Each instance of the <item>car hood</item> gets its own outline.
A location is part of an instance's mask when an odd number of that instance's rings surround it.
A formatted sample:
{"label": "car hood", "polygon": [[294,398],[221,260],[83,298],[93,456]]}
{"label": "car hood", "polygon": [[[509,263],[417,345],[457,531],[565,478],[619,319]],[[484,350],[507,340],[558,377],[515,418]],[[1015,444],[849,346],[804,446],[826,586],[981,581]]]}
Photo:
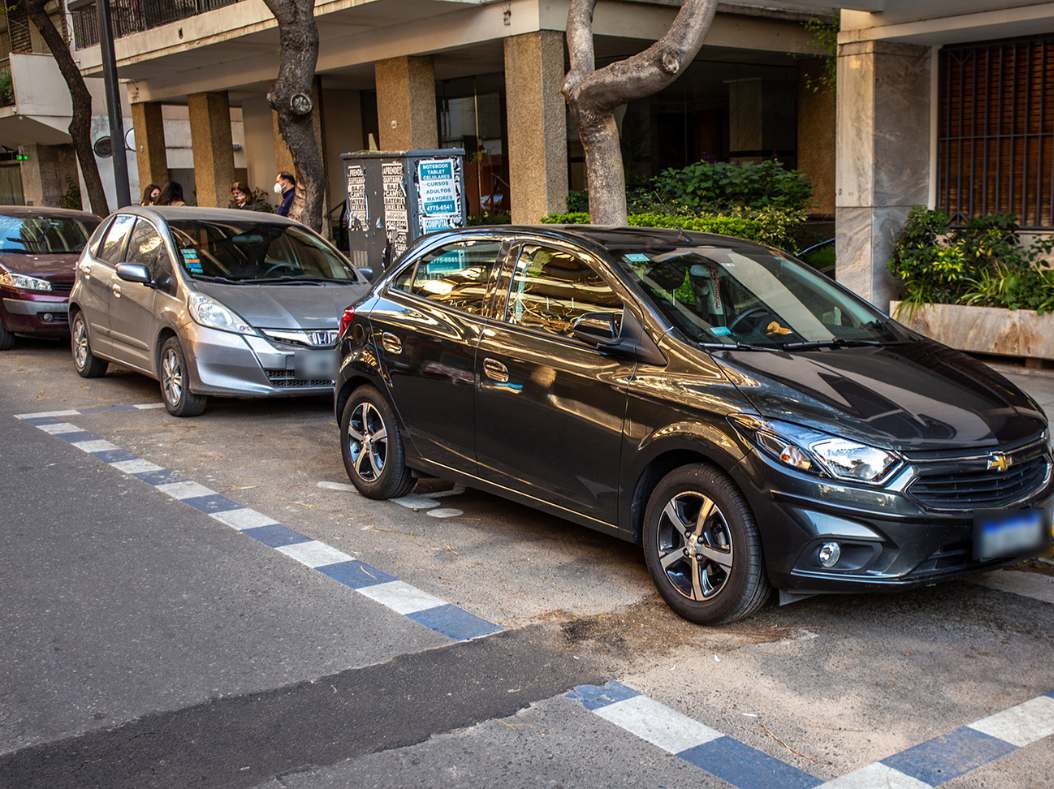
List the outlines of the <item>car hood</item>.
{"label": "car hood", "polygon": [[194,289],[217,300],[234,311],[254,327],[274,329],[335,329],[344,310],[368,290],[368,284],[345,285],[337,284],[272,285],[231,285],[195,281]]}
{"label": "car hood", "polygon": [[764,418],[785,420],[888,449],[946,448],[1003,444],[1035,436],[1046,427],[1046,420],[1037,405],[1006,378],[964,354],[926,339],[892,346],[807,351],[794,353],[732,352],[715,359]]}
{"label": "car hood", "polygon": [[71,281],[74,277],[76,263],[79,257],[77,252],[67,254],[0,254],[0,265],[14,273],[31,276],[41,276],[49,278],[58,278],[65,274]]}

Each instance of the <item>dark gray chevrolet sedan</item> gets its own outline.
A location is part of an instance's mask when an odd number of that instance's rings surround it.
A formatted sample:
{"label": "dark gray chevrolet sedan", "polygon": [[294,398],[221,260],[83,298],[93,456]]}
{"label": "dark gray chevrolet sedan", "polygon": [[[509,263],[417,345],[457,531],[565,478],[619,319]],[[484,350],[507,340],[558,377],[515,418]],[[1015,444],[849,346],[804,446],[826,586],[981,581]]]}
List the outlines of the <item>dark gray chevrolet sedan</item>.
{"label": "dark gray chevrolet sedan", "polygon": [[453,479],[640,544],[658,590],[676,612],[696,622],[730,622],[758,609],[775,586],[784,602],[802,594],[903,589],[992,568],[1050,545],[1053,493],[1047,420],[1038,406],[1009,381],[967,356],[913,333],[816,271],[777,250],[733,238],[672,231],[574,226],[563,228],[482,228],[427,235],[342,320],[336,402],[342,452],[349,477],[363,495],[379,498],[401,495],[423,474]]}
{"label": "dark gray chevrolet sedan", "polygon": [[166,409],[175,416],[195,416],[204,410],[208,395],[269,396],[322,394],[331,391],[335,367],[338,320],[346,304],[368,290],[368,282],[334,247],[308,228],[284,218],[246,211],[181,207],[123,209],[108,218],[92,236],[77,265],[76,282],[68,300],[73,362],[81,377],[103,376],[110,361],[120,363],[159,380]]}

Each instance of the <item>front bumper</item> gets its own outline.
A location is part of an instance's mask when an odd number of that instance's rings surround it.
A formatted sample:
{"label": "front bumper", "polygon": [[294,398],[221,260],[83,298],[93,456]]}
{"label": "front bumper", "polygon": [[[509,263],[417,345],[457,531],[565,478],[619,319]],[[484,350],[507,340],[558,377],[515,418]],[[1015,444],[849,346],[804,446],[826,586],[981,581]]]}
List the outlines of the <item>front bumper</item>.
{"label": "front bumper", "polygon": [[6,288],[0,291],[0,321],[9,332],[50,336],[60,336],[69,334],[68,311],[68,296],[24,291],[13,291]]}
{"label": "front bumper", "polygon": [[[974,560],[972,512],[938,513],[924,510],[904,493],[843,485],[836,481],[790,472],[755,450],[736,468],[737,481],[748,498],[762,537],[769,579],[775,587],[801,594],[893,590],[926,585],[946,579],[996,569],[1017,559]],[[1048,530],[1054,517],[1054,482],[1048,477],[1042,489],[1014,507],[1042,509]],[[835,567],[824,568],[818,560],[819,549],[827,542],[838,542],[842,555]]]}
{"label": "front bumper", "polygon": [[310,350],[274,343],[263,337],[234,334],[189,323],[181,328],[181,341],[190,371],[191,389],[195,394],[267,397],[318,395],[332,396],[333,386],[332,376],[306,377],[302,368],[324,370],[335,366],[336,348]]}

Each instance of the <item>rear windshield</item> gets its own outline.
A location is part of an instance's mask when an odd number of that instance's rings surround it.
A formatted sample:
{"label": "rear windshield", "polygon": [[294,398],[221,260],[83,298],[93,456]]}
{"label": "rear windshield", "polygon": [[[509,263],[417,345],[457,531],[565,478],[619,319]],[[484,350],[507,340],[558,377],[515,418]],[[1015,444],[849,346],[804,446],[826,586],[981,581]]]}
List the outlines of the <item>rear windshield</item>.
{"label": "rear windshield", "polygon": [[823,275],[797,261],[765,249],[686,245],[682,247],[649,247],[613,253],[618,264],[637,284],[658,310],[695,342],[779,347],[787,344],[841,342],[887,343],[905,340],[880,312],[854,298]]}
{"label": "rear windshield", "polygon": [[359,282],[351,263],[337,253],[315,234],[303,227],[260,221],[169,220],[168,224],[182,267],[192,278],[237,283],[279,282],[293,284],[297,282],[328,281]]}
{"label": "rear windshield", "polygon": [[81,252],[100,220],[96,218],[40,217],[23,217],[0,216],[0,253],[11,254],[57,254],[68,253],[75,254]]}

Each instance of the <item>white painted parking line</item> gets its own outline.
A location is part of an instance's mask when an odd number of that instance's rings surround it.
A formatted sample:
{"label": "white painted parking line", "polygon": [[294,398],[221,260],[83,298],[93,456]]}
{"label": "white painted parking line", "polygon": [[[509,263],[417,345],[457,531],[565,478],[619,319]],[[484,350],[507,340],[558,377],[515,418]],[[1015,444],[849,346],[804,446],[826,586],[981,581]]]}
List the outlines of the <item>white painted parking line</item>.
{"label": "white painted parking line", "polygon": [[446,605],[446,602],[402,581],[392,581],[359,589],[360,593],[404,615],[412,614],[440,606]]}
{"label": "white painted parking line", "polygon": [[75,416],[81,413],[79,410],[63,410],[59,411],[41,412],[15,415],[15,418],[20,419],[35,419],[55,417]]}
{"label": "white painted parking line", "polygon": [[1054,734],[1054,698],[1045,696],[1036,698],[972,724],[968,727],[1019,747],[1023,747],[1046,737]]}
{"label": "white painted parking line", "polygon": [[931,789],[930,785],[896,770],[881,763],[874,763],[862,768],[823,784],[817,789]]}
{"label": "white painted parking line", "polygon": [[107,451],[119,449],[120,448],[108,441],[100,439],[91,440],[71,443],[71,446],[75,447],[87,453],[91,453]]}
{"label": "white painted parking line", "polygon": [[82,432],[84,429],[69,423],[62,422],[62,423],[43,425],[36,426],[41,430],[52,435],[57,435],[75,432]]}
{"label": "white painted parking line", "polygon": [[127,474],[131,475],[143,473],[152,473],[166,470],[163,467],[142,459],[134,459],[131,460],[113,462],[108,465]]}
{"label": "white painted parking line", "polygon": [[151,404],[138,404],[133,406],[134,409],[141,410],[147,410],[163,408],[165,403],[153,403]]}
{"label": "white painted parking line", "polygon": [[279,525],[277,521],[272,518],[254,510],[246,508],[210,513],[210,517],[239,531],[266,526],[272,526]]}
{"label": "white painted parking line", "polygon": [[205,496],[216,495],[214,491],[195,482],[189,481],[164,484],[156,486],[156,489],[176,499],[181,500]]}
{"label": "white painted parking line", "polygon": [[983,586],[1038,600],[1047,603],[1054,604],[1054,577],[1038,573],[1006,570],[1002,570],[976,577],[972,582]]}
{"label": "white painted parking line", "polygon": [[277,548],[277,550],[312,568],[322,567],[352,560],[353,557],[320,541],[313,540],[309,542],[298,543]]}
{"label": "white painted parking line", "polygon": [[639,695],[595,710],[595,714],[635,734],[639,737],[671,753],[677,753],[720,738],[722,734],[646,696]]}
{"label": "white painted parking line", "polygon": [[357,493],[356,489],[352,484],[326,481],[321,481],[316,484],[319,488]]}

